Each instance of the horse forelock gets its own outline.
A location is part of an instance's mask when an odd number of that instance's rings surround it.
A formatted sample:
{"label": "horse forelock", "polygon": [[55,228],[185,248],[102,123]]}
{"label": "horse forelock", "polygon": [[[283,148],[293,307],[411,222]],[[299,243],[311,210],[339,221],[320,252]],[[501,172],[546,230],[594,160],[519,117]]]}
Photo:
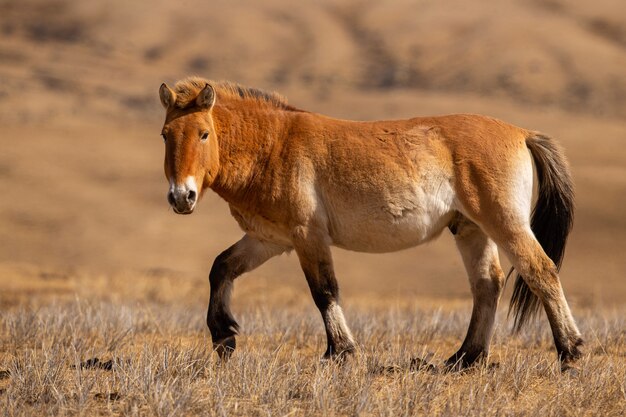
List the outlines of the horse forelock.
{"label": "horse forelock", "polygon": [[237,83],[226,81],[215,81],[209,80],[199,77],[189,77],[179,81],[175,85],[174,90],[176,94],[176,107],[181,108],[185,108],[192,104],[202,89],[208,84],[212,85],[216,92],[218,97],[218,102],[221,100],[245,100],[263,104],[267,104],[279,109],[294,111],[299,110],[294,107],[289,105],[286,98],[274,92],[270,92],[255,88],[243,86]]}

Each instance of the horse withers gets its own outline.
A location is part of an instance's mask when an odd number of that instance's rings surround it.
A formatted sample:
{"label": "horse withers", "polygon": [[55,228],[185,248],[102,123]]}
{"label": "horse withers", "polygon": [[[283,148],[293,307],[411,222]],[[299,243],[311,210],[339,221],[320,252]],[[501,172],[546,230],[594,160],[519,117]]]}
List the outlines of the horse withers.
{"label": "horse withers", "polygon": [[[164,172],[169,182],[168,201],[177,214],[191,214],[204,191],[210,188],[228,202],[232,214],[246,235],[216,258],[209,274],[211,289],[207,320],[216,351],[225,358],[234,350],[238,326],[230,310],[230,297],[234,279],[284,252],[295,250],[328,334],[325,357],[341,356],[355,350],[355,342],[341,309],[330,246],[371,253],[391,252],[415,246],[437,237],[446,227],[451,230],[466,267],[473,296],[473,309],[467,335],[459,350],[446,363],[464,368],[487,356],[494,327],[495,314],[505,280],[498,258],[498,247],[508,256],[518,274],[511,303],[517,330],[544,305],[560,359],[564,368],[580,356],[581,337],[570,311],[557,274],[573,219],[573,188],[568,165],[557,143],[543,134],[526,130],[486,116],[465,114],[370,122],[340,120],[292,107],[279,95],[227,82],[214,82],[199,78],[187,78],[171,88],[162,83],[159,94],[166,113],[162,134],[165,144]],[[537,170],[538,198],[532,214],[533,162]]]}

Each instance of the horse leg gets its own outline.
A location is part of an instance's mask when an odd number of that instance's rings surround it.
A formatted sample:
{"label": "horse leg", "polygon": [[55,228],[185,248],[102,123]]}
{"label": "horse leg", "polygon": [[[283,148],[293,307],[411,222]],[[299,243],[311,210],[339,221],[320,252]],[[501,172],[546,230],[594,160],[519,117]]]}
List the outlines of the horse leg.
{"label": "horse leg", "polygon": [[330,250],[324,239],[316,239],[307,234],[307,239],[293,245],[297,253],[314,301],[320,312],[324,322],[327,338],[327,349],[323,358],[338,357],[354,351],[355,345],[353,337],[347,325],[341,308],[339,304],[339,293],[337,281],[334,272],[332,258]]}
{"label": "horse leg", "polygon": [[288,248],[255,239],[245,234],[242,239],[218,255],[214,262],[209,275],[211,290],[207,316],[207,324],[211,333],[214,348],[221,358],[228,358],[236,346],[235,337],[238,331],[238,324],[234,319],[230,310],[230,301],[234,280],[241,275],[258,267],[269,259],[286,251]]}
{"label": "horse leg", "polygon": [[473,296],[473,309],[467,334],[463,343],[459,350],[446,361],[447,366],[458,368],[469,367],[478,360],[486,359],[494,327],[495,317],[499,298],[504,285],[504,274],[500,266],[497,248],[495,244],[477,225],[463,216],[455,223],[455,238],[458,249],[462,256],[465,267],[467,271]]}
{"label": "horse leg", "polygon": [[513,231],[504,239],[495,237],[499,246],[503,248],[509,257],[514,267],[520,274],[532,292],[537,295],[544,307],[550,324],[559,358],[564,369],[581,356],[579,347],[583,342],[566,300],[554,262],[550,259],[532,233],[528,227],[528,230]]}

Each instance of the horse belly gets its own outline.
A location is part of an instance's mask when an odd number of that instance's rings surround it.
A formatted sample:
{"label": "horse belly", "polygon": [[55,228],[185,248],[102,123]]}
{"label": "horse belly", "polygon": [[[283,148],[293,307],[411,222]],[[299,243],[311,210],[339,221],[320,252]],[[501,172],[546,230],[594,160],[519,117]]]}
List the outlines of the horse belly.
{"label": "horse belly", "polygon": [[444,183],[433,187],[416,187],[412,190],[402,195],[382,198],[374,196],[363,204],[356,203],[343,205],[344,209],[330,216],[333,220],[331,227],[331,237],[334,245],[345,249],[364,252],[379,253],[391,252],[413,247],[437,237],[452,219],[455,211],[454,204],[454,195],[451,185]]}

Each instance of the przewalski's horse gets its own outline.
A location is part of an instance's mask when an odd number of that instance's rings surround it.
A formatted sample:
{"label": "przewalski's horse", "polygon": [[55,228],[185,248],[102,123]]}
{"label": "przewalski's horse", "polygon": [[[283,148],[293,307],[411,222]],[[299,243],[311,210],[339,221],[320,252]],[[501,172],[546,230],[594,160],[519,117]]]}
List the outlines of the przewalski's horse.
{"label": "przewalski's horse", "polygon": [[[169,182],[168,200],[176,213],[191,214],[203,192],[210,188],[228,202],[232,214],[246,235],[216,258],[209,275],[211,290],[207,321],[215,348],[223,358],[234,349],[238,326],[230,311],[230,296],[234,279],[282,253],[295,250],[314,299],[322,315],[327,335],[326,358],[353,351],[356,345],[338,302],[339,294],[329,246],[374,253],[397,251],[424,243],[449,228],[454,235],[469,276],[474,303],[469,328],[462,346],[447,362],[463,367],[487,356],[493,331],[496,309],[505,280],[498,258],[498,247],[506,253],[518,273],[511,305],[518,330],[543,304],[563,366],[579,357],[582,340],[567,303],[557,273],[573,218],[573,188],[568,165],[558,145],[546,136],[480,115],[453,115],[390,121],[358,122],[335,119],[294,108],[278,95],[226,82],[215,82],[192,77],[178,82],[172,90],[164,84],[160,86],[160,99],[167,112],[162,132],[165,143],[165,174]],[[534,161],[538,176],[538,199],[531,218]]]}

